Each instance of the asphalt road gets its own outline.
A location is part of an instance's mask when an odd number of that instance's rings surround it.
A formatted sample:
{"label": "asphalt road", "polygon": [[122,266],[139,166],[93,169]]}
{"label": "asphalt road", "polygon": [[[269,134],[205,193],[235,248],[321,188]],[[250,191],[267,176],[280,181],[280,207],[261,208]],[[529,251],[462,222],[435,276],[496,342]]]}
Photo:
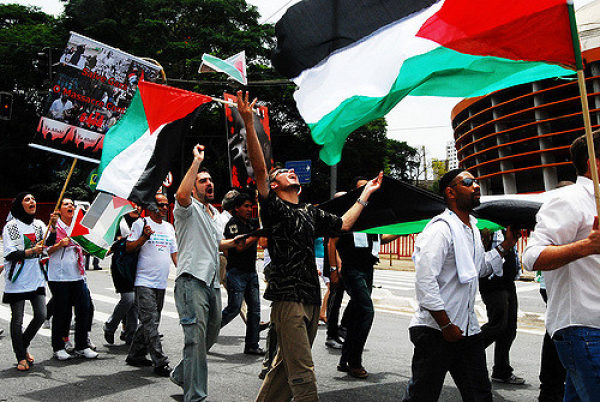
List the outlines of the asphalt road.
{"label": "asphalt road", "polygon": [[[125,365],[127,347],[118,341],[114,347],[103,342],[101,325],[108,317],[119,297],[114,292],[108,270],[88,271],[88,280],[96,308],[92,339],[98,347],[99,359],[89,361],[78,359],[62,362],[52,358],[49,329],[42,329],[32,343],[30,351],[36,358],[36,365],[27,373],[17,372],[8,334],[10,310],[8,305],[0,304],[0,326],[6,333],[0,337],[0,401],[182,401],[181,389],[166,379],[155,376],[150,368],[136,368]],[[410,320],[410,303],[414,293],[411,272],[377,271],[375,285],[376,318],[365,351],[364,363],[371,376],[365,380],[357,380],[335,370],[340,352],[325,347],[325,327],[320,327],[313,351],[321,401],[397,401],[401,399],[410,376],[412,345],[409,341],[407,328]],[[218,341],[209,354],[209,400],[226,402],[253,401],[261,384],[257,376],[261,368],[261,359],[243,354],[244,324],[238,317],[222,330]],[[543,329],[538,319],[543,312],[543,304],[537,290],[537,283],[518,283],[523,314],[520,323],[521,328],[511,355],[516,374],[525,377],[527,384],[522,386],[493,385],[494,401],[536,401],[539,383],[537,379]],[[180,360],[183,338],[173,300],[173,283],[171,277],[161,325],[164,349],[174,364]],[[449,375],[440,400],[452,402],[462,400]],[[268,303],[263,300],[262,318],[268,318]],[[491,370],[491,352],[491,348],[488,352],[488,366]],[[537,318],[529,319],[527,314],[534,314]]]}

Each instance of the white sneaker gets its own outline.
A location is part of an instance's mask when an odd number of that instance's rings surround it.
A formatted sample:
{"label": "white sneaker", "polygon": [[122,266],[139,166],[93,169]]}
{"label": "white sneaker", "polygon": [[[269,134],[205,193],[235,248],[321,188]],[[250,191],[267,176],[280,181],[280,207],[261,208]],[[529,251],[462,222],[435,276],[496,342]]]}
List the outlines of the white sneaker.
{"label": "white sneaker", "polygon": [[75,348],[75,347],[74,343],[70,340],[69,340],[65,342],[65,350],[70,353],[74,353],[73,352]]}
{"label": "white sneaker", "polygon": [[59,360],[62,361],[67,360],[72,358],[73,356],[68,353],[65,349],[61,349],[63,350],[56,351],[54,354],[54,357]]}
{"label": "white sneaker", "polygon": [[99,354],[88,347],[88,348],[81,350],[76,350],[75,353],[78,356],[84,357],[87,359],[92,359],[97,358]]}

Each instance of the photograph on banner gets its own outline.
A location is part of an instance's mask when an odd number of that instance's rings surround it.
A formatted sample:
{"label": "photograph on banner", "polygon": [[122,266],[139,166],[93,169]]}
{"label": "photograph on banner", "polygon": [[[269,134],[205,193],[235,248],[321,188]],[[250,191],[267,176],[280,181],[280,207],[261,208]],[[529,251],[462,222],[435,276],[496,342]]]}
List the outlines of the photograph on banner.
{"label": "photograph on banner", "polygon": [[31,146],[62,154],[89,160],[99,161],[101,153],[104,135],[120,118],[126,111],[135,93],[139,79],[155,82],[161,72],[161,67],[87,37],[72,32],[67,44],[53,70],[53,80],[37,129],[37,133]]}
{"label": "photograph on banner", "polygon": [[[225,109],[229,162],[231,178],[231,186],[241,188],[254,184],[254,173],[249,158],[246,145],[246,132],[244,123],[236,107],[231,107],[225,104]],[[270,170],[273,164],[268,113],[268,108],[264,106],[256,106],[257,113],[254,113],[254,125],[265,159],[267,170]],[[224,99],[227,101],[236,102],[236,96],[228,93],[224,93]]]}

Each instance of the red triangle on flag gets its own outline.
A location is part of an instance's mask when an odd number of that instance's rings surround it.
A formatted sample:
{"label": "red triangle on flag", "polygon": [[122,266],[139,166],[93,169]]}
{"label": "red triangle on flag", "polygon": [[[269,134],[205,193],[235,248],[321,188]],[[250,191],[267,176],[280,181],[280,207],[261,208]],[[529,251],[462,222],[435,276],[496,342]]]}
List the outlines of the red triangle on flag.
{"label": "red triangle on flag", "polygon": [[191,113],[198,107],[204,103],[212,101],[212,97],[176,88],[144,81],[140,81],[138,86],[143,104],[149,129],[151,134],[155,132],[159,127],[185,117]]}
{"label": "red triangle on flag", "polygon": [[129,201],[126,199],[114,196],[112,200],[113,205],[114,209],[118,209],[124,207],[122,206],[131,205],[133,208],[133,204]]}
{"label": "red triangle on flag", "polygon": [[70,237],[82,236],[87,235],[90,233],[89,229],[84,226],[81,223],[81,219],[82,221],[84,214],[84,210],[80,209],[79,208],[77,216],[75,217],[75,221]]}

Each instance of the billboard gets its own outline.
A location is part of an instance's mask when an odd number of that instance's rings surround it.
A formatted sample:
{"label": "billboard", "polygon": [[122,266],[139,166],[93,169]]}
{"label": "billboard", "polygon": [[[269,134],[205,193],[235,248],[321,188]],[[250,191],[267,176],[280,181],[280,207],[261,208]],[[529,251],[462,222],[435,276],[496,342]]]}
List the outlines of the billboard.
{"label": "billboard", "polygon": [[132,99],[140,79],[156,81],[162,69],[155,64],[76,33],[72,33],[53,73],[54,82],[48,94],[33,142],[30,146],[56,153],[98,163],[100,159],[104,135],[120,118],[124,114]]}

